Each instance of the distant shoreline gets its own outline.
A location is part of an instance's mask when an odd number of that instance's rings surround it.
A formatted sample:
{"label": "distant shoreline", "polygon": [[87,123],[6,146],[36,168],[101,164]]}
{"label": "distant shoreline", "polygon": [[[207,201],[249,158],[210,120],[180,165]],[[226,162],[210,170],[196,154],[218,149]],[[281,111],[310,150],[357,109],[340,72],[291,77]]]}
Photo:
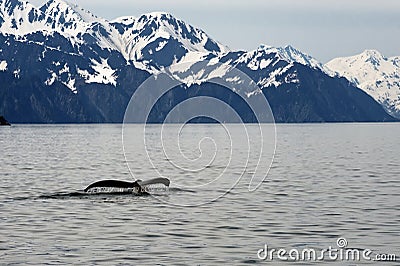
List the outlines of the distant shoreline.
{"label": "distant shoreline", "polygon": [[[332,124],[393,124],[400,123],[400,120],[396,121],[384,121],[372,122],[368,121],[358,122],[345,122],[347,121],[341,122],[286,122],[264,123],[260,123],[262,125],[276,124],[279,125],[309,125]],[[102,123],[72,123],[74,122],[68,123],[36,123],[29,122],[25,123],[13,123],[13,125],[47,125],[45,126],[52,125],[122,125],[126,124],[137,125],[144,125],[144,123],[122,123],[118,122],[112,123],[114,122]],[[182,125],[182,123],[147,123],[147,125]],[[221,123],[186,123],[189,125],[218,125]],[[235,124],[239,125],[243,124],[250,125],[258,125],[259,123],[222,123],[225,124]]]}

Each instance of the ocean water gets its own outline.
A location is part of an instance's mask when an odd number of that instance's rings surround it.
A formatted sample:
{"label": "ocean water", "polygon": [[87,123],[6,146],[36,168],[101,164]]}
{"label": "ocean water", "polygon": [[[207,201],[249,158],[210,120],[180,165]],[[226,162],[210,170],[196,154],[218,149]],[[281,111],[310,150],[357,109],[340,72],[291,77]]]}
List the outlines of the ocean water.
{"label": "ocean water", "polygon": [[[125,134],[122,142],[122,125],[20,125],[0,128],[0,264],[25,265],[51,265],[58,264],[93,265],[217,265],[223,263],[235,265],[269,262],[258,258],[258,251],[266,247],[277,249],[326,249],[330,246],[337,248],[337,238],[345,238],[348,247],[363,251],[370,248],[374,254],[396,254],[399,261],[400,253],[400,124],[307,124],[305,125],[276,125],[276,149],[273,135],[269,134],[265,141],[269,149],[261,166],[264,171],[268,171],[270,159],[274,158],[269,174],[256,191],[249,192],[249,179],[257,171],[245,169],[254,167],[258,157],[247,149],[246,141],[239,141],[244,134],[233,126],[228,131],[217,125],[187,125],[176,140],[174,133],[177,126],[169,126],[160,136],[160,126],[154,125],[143,133],[139,126],[132,126],[133,130],[146,135],[146,152],[139,148],[142,139]],[[154,190],[154,195],[114,194],[87,194],[82,191],[91,182],[104,179],[131,180],[135,178],[146,179],[155,177],[155,172],[168,177],[172,180],[170,189]],[[377,262],[369,261],[342,261],[331,259],[335,263],[350,265]],[[257,137],[245,137],[257,147]],[[282,262],[275,255],[273,263]],[[309,259],[301,264],[314,264]],[[223,174],[222,183],[216,180]],[[159,146],[162,137],[164,146]]]}

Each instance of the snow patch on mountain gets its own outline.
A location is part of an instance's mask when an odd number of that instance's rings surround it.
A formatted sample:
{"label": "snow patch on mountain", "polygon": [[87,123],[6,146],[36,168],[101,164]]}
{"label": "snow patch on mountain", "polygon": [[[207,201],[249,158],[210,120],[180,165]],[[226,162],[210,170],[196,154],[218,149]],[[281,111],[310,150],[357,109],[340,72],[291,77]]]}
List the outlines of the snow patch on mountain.
{"label": "snow patch on mountain", "polygon": [[246,64],[248,68],[254,71],[267,68],[271,63],[275,62],[274,58],[270,58],[264,59],[265,55],[269,55],[270,54],[263,49],[261,50],[258,49],[256,50],[245,53],[239,57],[240,58],[234,62],[237,63],[242,63]]}
{"label": "snow patch on mountain", "polygon": [[13,73],[15,78],[20,79],[21,75],[20,77],[21,71],[21,70],[22,69],[18,68],[14,70]]}
{"label": "snow patch on mountain", "polygon": [[57,74],[53,72],[51,72],[51,74],[49,78],[45,81],[45,83],[47,86],[51,86],[57,79]]}
{"label": "snow patch on mountain", "polygon": [[67,81],[61,81],[61,83],[65,85],[67,87],[75,94],[77,94],[77,89],[75,85],[76,80],[69,74],[68,73],[68,77]]}
{"label": "snow patch on mountain", "polygon": [[98,62],[94,60],[92,60],[92,68],[94,72],[95,73],[91,74],[86,70],[84,70],[78,69],[78,73],[85,79],[85,83],[89,83],[110,84],[116,87],[117,83],[117,79],[116,70],[112,69],[109,65],[107,59],[105,59],[101,58],[100,62]]}
{"label": "snow patch on mountain", "polygon": [[207,82],[213,79],[223,79],[227,80],[229,77],[229,73],[233,67],[228,63],[221,64],[221,63],[216,64],[208,65],[209,61],[208,60],[202,61],[190,61],[172,65],[167,70],[171,77],[185,84],[189,87],[195,84],[199,85],[203,83]]}
{"label": "snow patch on mountain", "polygon": [[293,65],[294,64],[288,64],[287,66],[279,68],[271,72],[269,76],[259,81],[257,84],[263,88],[273,86],[277,87],[281,85],[285,82],[286,83],[297,83],[299,82],[296,75],[295,74],[291,74],[290,76],[285,77],[285,79],[278,79],[278,76],[280,76],[286,73]]}
{"label": "snow patch on mountain", "polygon": [[68,88],[74,93],[77,94],[78,90],[76,86],[76,81],[75,76],[71,74],[71,71],[69,66],[66,62],[60,69],[61,63],[59,62],[53,62],[54,66],[58,67],[58,70],[54,71],[50,69],[47,69],[48,73],[50,74],[46,80],[43,82],[48,86],[49,86],[53,85],[55,81],[58,81],[63,84]]}
{"label": "snow patch on mountain", "polygon": [[0,61],[0,71],[6,71],[7,69],[7,64],[8,66],[7,61],[3,60],[4,61]]}
{"label": "snow patch on mountain", "polygon": [[399,57],[386,58],[382,54],[375,50],[367,50],[360,54],[353,56],[333,59],[325,65],[334,71],[336,71],[341,76],[345,77],[357,86],[362,89],[385,107],[389,113],[394,114],[400,111],[400,74]]}
{"label": "snow patch on mountain", "polygon": [[0,32],[14,35],[19,36],[25,35],[36,31],[45,30],[50,30],[49,26],[43,23],[49,18],[34,6],[26,1],[18,0],[2,0],[0,3]]}

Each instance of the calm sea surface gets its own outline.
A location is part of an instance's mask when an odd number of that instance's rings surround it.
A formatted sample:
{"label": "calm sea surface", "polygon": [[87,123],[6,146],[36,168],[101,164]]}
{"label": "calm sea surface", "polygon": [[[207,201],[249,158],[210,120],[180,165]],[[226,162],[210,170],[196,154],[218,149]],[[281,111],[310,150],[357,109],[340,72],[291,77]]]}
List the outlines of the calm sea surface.
{"label": "calm sea surface", "polygon": [[[236,163],[224,168],[224,161],[231,157],[238,161],[246,161],[249,155],[244,142],[230,152],[230,145],[223,130],[218,125],[190,125],[185,127],[178,149],[165,146],[166,154],[157,144],[159,125],[149,128],[148,155],[135,148],[135,138],[124,157],[120,125],[20,125],[0,128],[0,264],[38,265],[42,264],[119,265],[215,265],[223,263],[238,265],[261,262],[256,253],[267,244],[269,248],[300,249],[311,248],[319,250],[337,246],[336,240],[341,236],[347,240],[349,248],[370,249],[375,253],[395,253],[400,260],[400,124],[319,124],[314,125],[277,125],[277,150],[269,175],[256,191],[248,192],[249,171],[226,196],[210,203],[189,207],[174,206],[204,199],[208,200],[227,191],[219,186],[201,186],[214,180],[221,172],[236,181],[244,172]],[[171,179],[171,189],[156,192],[156,197],[127,194],[85,194],[81,190],[94,181],[104,179],[132,180],[131,171],[140,179],[153,178],[155,169]],[[185,154],[188,164],[176,165],[175,155]],[[212,138],[221,143],[215,156]],[[176,143],[167,133],[163,136],[167,143]],[[232,128],[229,135],[242,134]],[[190,162],[199,165],[200,169],[194,169]],[[156,159],[149,165],[149,156]],[[344,262],[355,265],[363,262]],[[203,134],[209,137],[200,141]],[[204,155],[205,160],[195,160]]]}

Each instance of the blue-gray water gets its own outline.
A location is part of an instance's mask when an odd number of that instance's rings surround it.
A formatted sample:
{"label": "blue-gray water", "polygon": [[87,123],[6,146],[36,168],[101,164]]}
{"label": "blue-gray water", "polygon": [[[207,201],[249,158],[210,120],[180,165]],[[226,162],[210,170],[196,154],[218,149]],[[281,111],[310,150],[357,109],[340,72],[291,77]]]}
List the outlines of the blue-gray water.
{"label": "blue-gray water", "polygon": [[[126,195],[86,195],[80,192],[87,184],[100,179],[131,179],[122,148],[121,125],[25,125],[0,128],[0,264],[72,264],[91,265],[96,264],[171,265],[188,264],[213,265],[222,263],[239,264],[258,262],[257,251],[267,245],[272,248],[309,248],[322,249],[335,246],[337,237],[346,237],[350,248],[371,249],[376,253],[400,253],[400,141],[400,124],[319,124],[315,125],[278,125],[276,156],[268,177],[259,189],[248,193],[248,182],[242,182],[222,199],[202,206],[185,208],[168,205],[168,201],[185,203],[213,192],[202,189],[174,190],[163,192],[159,197]],[[150,177],[143,161],[148,159],[133,149],[130,155],[143,179]],[[213,132],[215,125],[192,125],[186,129],[188,133]],[[238,172],[235,168],[231,173],[234,177]],[[214,171],[210,166],[207,175]]]}

